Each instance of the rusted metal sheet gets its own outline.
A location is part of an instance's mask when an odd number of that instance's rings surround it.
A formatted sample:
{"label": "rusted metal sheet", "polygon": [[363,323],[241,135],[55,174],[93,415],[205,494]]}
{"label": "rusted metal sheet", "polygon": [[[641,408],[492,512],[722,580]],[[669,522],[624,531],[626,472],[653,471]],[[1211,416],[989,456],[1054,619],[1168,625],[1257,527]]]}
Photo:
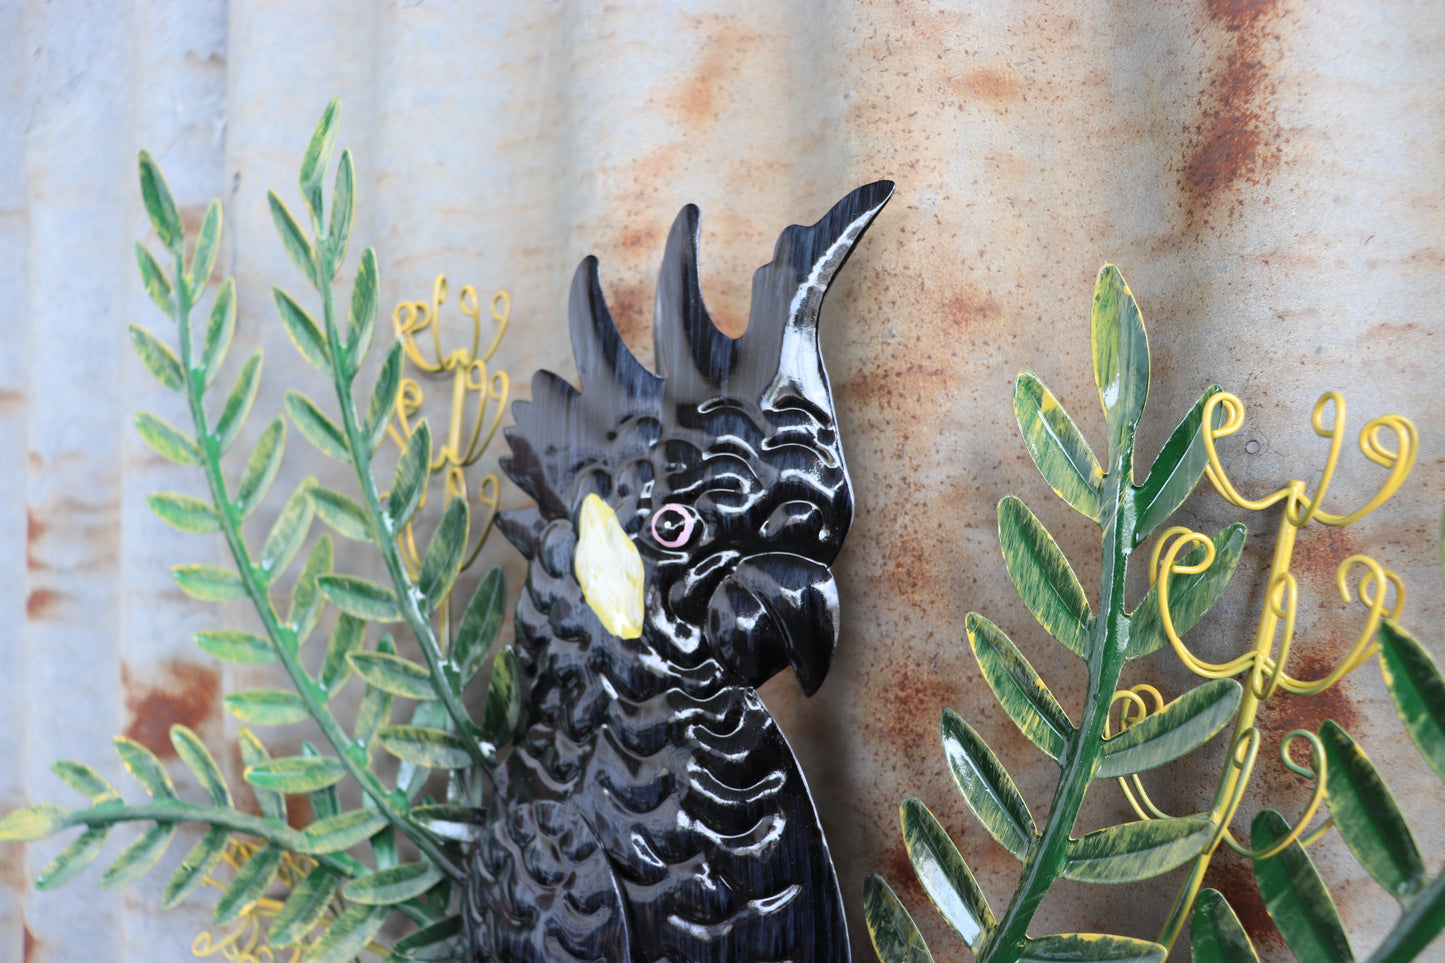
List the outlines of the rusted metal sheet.
{"label": "rusted metal sheet", "polygon": [[[130,248],[146,227],[135,193],[135,152],[144,145],[162,161],[191,224],[214,195],[227,205],[222,267],[237,274],[242,312],[237,347],[265,346],[264,410],[279,411],[281,385],[314,381],[273,316],[269,286],[295,280],[265,210],[267,187],[292,197],[295,167],[317,114],[333,94],[344,98],[341,141],[356,151],[360,197],[354,249],[378,247],[385,303],[426,296],[434,274],[513,293],[513,330],[499,356],[522,392],[532,369],[570,370],[565,293],[580,257],[598,254],[610,307],[636,354],[649,361],[653,275],[670,217],[689,200],[702,208],[701,277],[710,313],[733,334],[745,324],[751,270],[768,259],[775,224],[809,220],[847,187],[887,175],[899,191],[826,305],[822,335],[857,497],[857,522],[837,566],[845,625],[831,678],[810,701],[777,684],[763,692],[800,755],[837,863],[857,958],[872,959],[858,912],[863,874],[884,871],[944,959],[965,956],[912,882],[897,826],[898,801],[921,796],[954,835],[995,904],[1011,891],[1016,867],[973,822],[947,777],[936,729],[944,705],[974,721],[1041,812],[1054,773],[995,707],[961,633],[964,613],[979,610],[1010,631],[1068,707],[1083,695],[1075,665],[1053,654],[1010,589],[995,542],[994,504],[1008,491],[1025,497],[1091,585],[1094,536],[1047,492],[1018,441],[1008,400],[1015,372],[1033,368],[1098,440],[1086,335],[1092,276],[1106,259],[1120,264],[1149,322],[1155,377],[1141,449],[1150,455],[1205,385],[1218,381],[1250,405],[1245,432],[1224,443],[1226,466],[1251,495],[1318,471],[1325,454],[1307,419],[1321,390],[1344,390],[1352,424],[1391,410],[1417,419],[1424,454],[1402,495],[1356,528],[1301,536],[1299,674],[1314,675],[1347,647],[1361,615],[1334,594],[1334,565],[1367,550],[1410,585],[1406,620],[1436,652],[1445,604],[1436,551],[1445,466],[1437,451],[1445,239],[1445,12],[1429,5],[1203,0],[1188,3],[778,4],[740,14],[732,4],[517,4],[480,12],[460,3],[74,3],[62,11],[38,1],[0,5],[0,294],[10,306],[0,361],[0,635],[2,732],[22,761],[0,773],[0,809],[67,792],[44,768],[54,757],[80,758],[119,778],[108,739],[119,731],[161,748],[170,722],[194,724],[218,747],[230,734],[218,697],[234,679],[192,646],[189,633],[245,612],[203,610],[179,596],[164,572],[169,563],[219,560],[219,545],[167,531],[143,505],[149,490],[197,491],[198,479],[151,456],[128,426],[136,409],[169,405],[125,347],[125,322],[161,325],[139,287]],[[181,960],[208,915],[203,905],[161,915],[154,881],[122,897],[96,894],[94,870],[59,893],[36,894],[24,885],[59,847],[48,841],[0,864],[0,958]],[[1345,724],[1386,772],[1427,855],[1445,853],[1444,793],[1400,734],[1373,664],[1315,701],[1282,701],[1267,712],[1266,752],[1287,729],[1331,715]],[[1046,905],[1038,923],[1153,935],[1172,888],[1067,886]],[[1251,638],[1274,519],[1249,519],[1252,574],[1194,634],[1203,653],[1240,652]],[[1359,952],[1371,947],[1395,911],[1334,838],[1318,849]],[[1272,961],[1288,957],[1257,904],[1245,863],[1222,855],[1213,872]],[[1245,811],[1271,800],[1293,818],[1306,796],[1292,775],[1269,762]],[[1203,807],[1208,792],[1189,763],[1174,766],[1156,796],[1176,812]],[[1355,454],[1330,494],[1358,503],[1380,473]],[[1185,508],[1198,527],[1216,529],[1240,515],[1206,492]],[[1121,816],[1122,802],[1099,786],[1081,831]],[[1139,667],[1177,694],[1187,681],[1163,653]],[[285,471],[292,482],[317,467],[296,438]],[[499,541],[492,549],[517,586],[521,565]]]}

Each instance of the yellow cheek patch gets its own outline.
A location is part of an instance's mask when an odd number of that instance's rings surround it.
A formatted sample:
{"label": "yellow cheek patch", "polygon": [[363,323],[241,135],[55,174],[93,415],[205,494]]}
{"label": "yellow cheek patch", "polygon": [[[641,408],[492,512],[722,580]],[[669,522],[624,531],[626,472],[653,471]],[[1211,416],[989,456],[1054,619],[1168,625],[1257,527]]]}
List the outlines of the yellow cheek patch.
{"label": "yellow cheek patch", "polygon": [[597,494],[589,494],[583,502],[578,521],[578,536],[574,559],[574,572],[586,601],[609,632],[623,639],[637,638],[641,635],[643,623],[644,567],[637,548],[624,531],[614,511]]}

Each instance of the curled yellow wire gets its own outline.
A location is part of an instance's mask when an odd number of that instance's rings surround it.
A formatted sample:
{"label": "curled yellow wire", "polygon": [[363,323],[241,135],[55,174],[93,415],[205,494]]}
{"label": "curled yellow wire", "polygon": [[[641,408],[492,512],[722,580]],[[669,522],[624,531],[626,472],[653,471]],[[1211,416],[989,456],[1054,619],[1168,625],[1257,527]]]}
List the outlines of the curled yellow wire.
{"label": "curled yellow wire", "polygon": [[[503,417],[511,388],[506,370],[491,371],[488,366],[509,326],[511,299],[505,290],[494,295],[489,306],[494,333],[486,351],[482,351],[482,311],[475,287],[464,284],[458,296],[459,309],[471,323],[470,345],[443,353],[440,314],[449,292],[445,275],[436,276],[430,301],[403,301],[396,306],[392,317],[394,330],[401,341],[409,363],[426,375],[451,378],[451,398],[445,433],[438,433],[429,468],[430,475],[442,475],[444,499],[470,498],[466,469],[474,465],[493,442]],[[418,428],[426,391],[416,378],[403,377],[392,424],[388,426],[388,436],[402,449]],[[471,530],[474,541],[461,566],[464,570],[475,562],[496,518],[500,500],[500,481],[496,473],[483,474],[477,485],[476,501],[486,510],[479,525],[475,513]],[[413,525],[408,524],[398,536],[404,562],[413,578],[420,572],[423,554],[418,545]],[[430,352],[424,351],[418,341],[430,333]],[[425,510],[428,498],[424,487],[418,511]]]}
{"label": "curled yellow wire", "polygon": [[[1345,436],[1345,401],[1337,391],[1319,397],[1311,413],[1311,430],[1330,442],[1325,464],[1314,494],[1298,479],[1263,497],[1249,500],[1238,491],[1224,469],[1214,442],[1238,431],[1244,424],[1244,405],[1234,394],[1218,393],[1205,401],[1202,438],[1207,459],[1205,473],[1221,496],[1239,508],[1256,512],[1283,503],[1278,532],[1254,646],[1250,651],[1218,664],[1197,657],[1180,638],[1170,611],[1170,580],[1173,576],[1202,573],[1216,560],[1213,540],[1181,526],[1165,530],[1152,549],[1149,575],[1158,599],[1161,627],[1177,657],[1195,674],[1214,680],[1249,673],[1236,718],[1229,758],[1209,814],[1216,827],[1214,837],[1196,858],[1160,936],[1160,942],[1171,947],[1180,934],[1214,852],[1221,843],[1250,858],[1268,858],[1297,841],[1308,847],[1333,825],[1327,818],[1319,828],[1305,835],[1324,800],[1325,757],[1317,736],[1299,729],[1287,734],[1279,748],[1286,767],[1315,782],[1311,798],[1302,816],[1282,839],[1263,851],[1252,851],[1238,842],[1229,831],[1251,777],[1261,740],[1255,722],[1261,704],[1279,691],[1307,697],[1327,689],[1374,654],[1373,634],[1383,616],[1399,617],[1406,593],[1401,578],[1365,555],[1353,555],[1338,564],[1335,582],[1346,605],[1354,601],[1349,582],[1357,569],[1363,569],[1357,588],[1358,601],[1368,610],[1364,626],[1349,651],[1327,673],[1314,680],[1300,680],[1285,672],[1295,635],[1299,586],[1289,567],[1299,530],[1313,520],[1330,527],[1347,526],[1371,513],[1396,493],[1408,475],[1419,449],[1415,425],[1398,414],[1371,419],[1359,434],[1359,448],[1367,459],[1389,471],[1376,493],[1352,511],[1335,514],[1322,506],[1336,472]],[[1124,793],[1135,813],[1158,815],[1136,774]],[[1294,740],[1303,738],[1311,745],[1310,767],[1297,765],[1288,753]],[[1203,561],[1186,566],[1179,558],[1197,546],[1204,548]]]}

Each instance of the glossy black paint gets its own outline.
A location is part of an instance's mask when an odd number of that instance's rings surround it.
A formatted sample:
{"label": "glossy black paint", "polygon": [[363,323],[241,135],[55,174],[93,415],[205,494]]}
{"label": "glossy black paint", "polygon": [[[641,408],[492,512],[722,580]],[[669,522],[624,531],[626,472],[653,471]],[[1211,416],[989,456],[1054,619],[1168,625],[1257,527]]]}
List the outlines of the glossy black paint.
{"label": "glossy black paint", "polygon": [[[808,694],[822,684],[837,639],[838,597],[831,570],[852,518],[852,498],[817,337],[818,312],[829,284],[893,190],[879,181],[850,193],[815,225],[784,230],[771,261],[755,273],[749,327],[739,340],[719,332],[703,307],[697,272],[698,209],[685,207],[670,232],[658,286],[655,343],[660,375],[646,370],[626,348],[604,303],[594,257],[582,262],[572,286],[569,324],[582,390],[545,371],[534,376],[531,403],[517,403],[505,470],[538,504],[503,517],[503,532],[532,562],[516,615],[516,653],[529,689],[516,739],[499,764],[486,830],[470,850],[464,919],[467,959],[508,961],[847,961],[848,939],[835,873],[802,772],[754,688],[789,665]],[[576,512],[594,491],[612,506],[644,560],[646,621],[642,637],[624,641],[603,629],[572,576]]]}

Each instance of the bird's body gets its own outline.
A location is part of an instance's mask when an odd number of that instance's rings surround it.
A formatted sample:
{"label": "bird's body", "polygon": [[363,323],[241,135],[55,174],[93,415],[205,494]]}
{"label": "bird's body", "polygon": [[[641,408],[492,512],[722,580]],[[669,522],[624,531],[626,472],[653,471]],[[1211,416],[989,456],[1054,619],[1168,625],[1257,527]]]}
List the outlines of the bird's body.
{"label": "bird's body", "polygon": [[[686,208],[670,236],[659,287],[656,332],[661,376],[648,372],[627,352],[602,301],[594,260],[585,261],[572,290],[572,332],[582,391],[543,371],[534,379],[532,403],[519,405],[507,472],[537,500],[537,508],[507,514],[502,528],[532,563],[516,615],[515,653],[526,693],[517,733],[498,767],[484,831],[469,853],[465,939],[473,960],[542,961],[847,961],[850,955],[836,876],[802,772],[754,687],[790,664],[809,694],[823,681],[836,639],[837,597],[829,568],[851,520],[852,501],[816,335],[817,313],[826,286],[892,190],[882,181],[850,194],[816,225],[785,231],[773,262],[757,272],[750,329],[736,341],[718,332],[702,307],[696,276],[696,211]],[[613,634],[599,617],[598,592],[578,580],[579,511],[590,495],[602,500],[642,561],[640,632]]]}

